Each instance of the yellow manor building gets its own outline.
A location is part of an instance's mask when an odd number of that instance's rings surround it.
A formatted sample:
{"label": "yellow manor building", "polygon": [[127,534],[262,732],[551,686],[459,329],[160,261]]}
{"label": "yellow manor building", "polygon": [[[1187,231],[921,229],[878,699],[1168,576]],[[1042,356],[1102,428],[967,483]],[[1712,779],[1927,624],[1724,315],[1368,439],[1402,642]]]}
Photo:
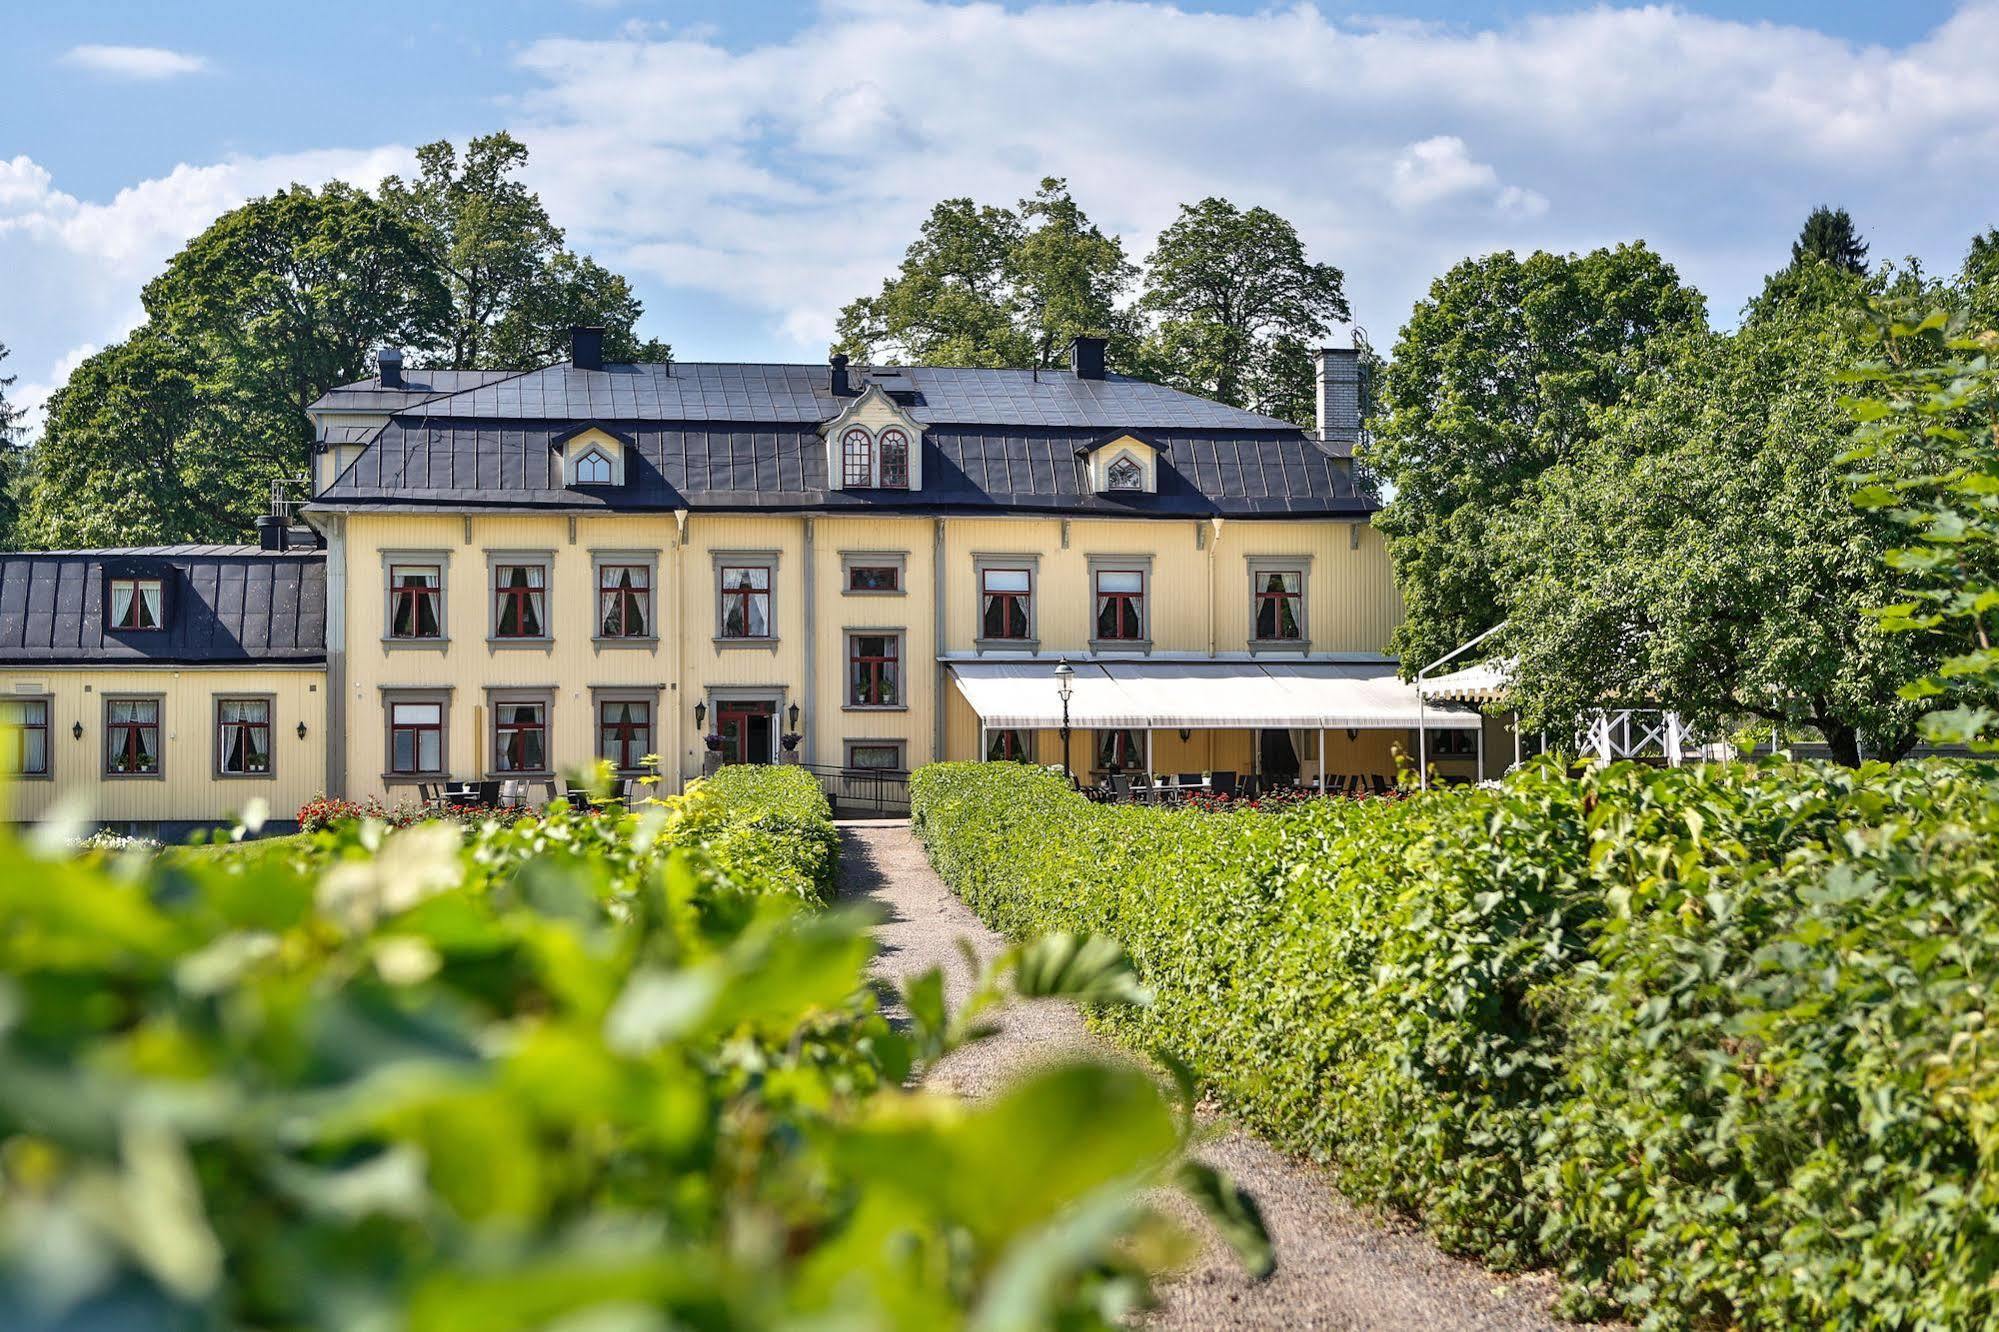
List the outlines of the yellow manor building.
{"label": "yellow manor building", "polygon": [[1309,430],[1106,370],[1102,339],[1078,338],[1065,371],[694,363],[605,365],[598,330],[576,329],[570,361],[523,371],[410,370],[385,349],[377,377],[333,390],[311,408],[319,442],[308,500],[260,522],[259,545],[23,554],[0,557],[0,709],[14,818],[36,818],[67,799],[108,823],[168,830],[217,820],[259,796],[281,820],[314,795],[409,800],[449,783],[510,782],[532,794],[602,756],[629,775],[653,754],[669,790],[721,762],[804,762],[838,795],[864,781],[879,795],[913,767],[939,758],[1065,762],[1081,780],[1156,773],[1367,788],[1388,780],[1424,725],[1433,761],[1458,777],[1496,765],[1503,733],[1465,707],[1419,703],[1382,650],[1401,613],[1390,566],[1350,456],[1359,433],[1359,370],[1353,350],[1319,352],[1319,423]]}

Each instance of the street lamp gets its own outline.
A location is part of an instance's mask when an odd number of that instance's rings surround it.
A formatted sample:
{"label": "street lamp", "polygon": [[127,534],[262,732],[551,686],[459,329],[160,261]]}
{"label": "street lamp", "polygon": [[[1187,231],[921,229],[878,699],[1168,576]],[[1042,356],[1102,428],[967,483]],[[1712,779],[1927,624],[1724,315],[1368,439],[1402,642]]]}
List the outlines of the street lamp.
{"label": "street lamp", "polygon": [[1073,782],[1070,764],[1070,729],[1069,706],[1073,691],[1074,672],[1066,660],[1062,658],[1054,670],[1057,686],[1057,692],[1062,704],[1062,720],[1061,731],[1065,778]]}

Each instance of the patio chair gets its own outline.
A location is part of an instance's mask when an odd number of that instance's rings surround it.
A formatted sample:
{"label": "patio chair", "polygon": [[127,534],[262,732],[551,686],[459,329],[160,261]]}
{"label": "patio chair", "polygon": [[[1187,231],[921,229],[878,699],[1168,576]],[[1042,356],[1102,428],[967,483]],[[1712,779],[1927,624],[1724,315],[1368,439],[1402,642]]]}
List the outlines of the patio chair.
{"label": "patio chair", "polygon": [[1241,799],[1255,800],[1262,790],[1262,780],[1260,774],[1248,774],[1241,777],[1237,793]]}
{"label": "patio chair", "polygon": [[435,809],[445,802],[441,784],[428,782],[418,782],[417,787],[420,805],[428,809]]}
{"label": "patio chair", "polygon": [[491,781],[482,781],[476,784],[476,803],[487,808],[497,807],[501,802],[502,782],[495,780]]}
{"label": "patio chair", "polygon": [[1130,801],[1133,796],[1133,786],[1131,778],[1123,774],[1114,774],[1109,777],[1112,799],[1122,801]]}
{"label": "patio chair", "polygon": [[1216,796],[1234,797],[1237,790],[1238,774],[1232,771],[1216,771],[1211,776],[1211,789]]}
{"label": "patio chair", "polygon": [[1201,784],[1203,776],[1199,773],[1189,773],[1183,772],[1176,775],[1176,782],[1183,788],[1198,788]]}

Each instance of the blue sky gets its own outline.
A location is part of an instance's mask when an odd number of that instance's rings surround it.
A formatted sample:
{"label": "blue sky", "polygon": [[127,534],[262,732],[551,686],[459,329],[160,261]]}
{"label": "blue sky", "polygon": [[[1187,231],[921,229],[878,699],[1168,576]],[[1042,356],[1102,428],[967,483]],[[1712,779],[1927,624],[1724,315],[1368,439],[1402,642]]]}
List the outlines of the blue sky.
{"label": "blue sky", "polygon": [[1359,323],[1387,341],[1432,276],[1465,254],[1647,239],[1708,293],[1715,317],[1727,319],[1784,253],[1806,209],[1823,199],[1852,208],[1880,256],[1919,255],[1933,268],[1954,266],[1970,234],[1999,222],[1989,186],[1999,165],[1999,0],[1588,6],[1482,0],[1307,4],[854,0],[810,4],[533,0],[352,6],[99,2],[15,7],[0,54],[0,338],[32,404],[81,357],[132,327],[140,284],[221,209],[294,180],[374,182],[422,142],[508,126],[534,148],[533,181],[575,244],[634,277],[649,307],[645,327],[695,359],[818,357],[839,304],[880,281],[931,202],[949,192],[1008,202],[1053,173],[1140,258],[1180,202],[1211,193],[1276,208],[1297,222],[1315,254],[1345,268]]}

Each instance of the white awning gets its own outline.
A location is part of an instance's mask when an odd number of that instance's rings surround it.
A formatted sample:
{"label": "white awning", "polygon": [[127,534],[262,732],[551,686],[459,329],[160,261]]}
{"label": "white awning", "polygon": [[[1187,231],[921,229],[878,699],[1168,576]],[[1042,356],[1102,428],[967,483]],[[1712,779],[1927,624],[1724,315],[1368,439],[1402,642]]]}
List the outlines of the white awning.
{"label": "white awning", "polygon": [[[1398,680],[1393,663],[1118,662],[1076,664],[1068,720],[1075,729],[1139,728],[1144,729],[1324,728],[1329,729],[1477,729],[1482,719],[1474,710],[1434,702],[1423,709],[1413,686]],[[961,693],[987,728],[1059,728],[1063,715],[1051,661],[952,662],[948,665]]]}
{"label": "white awning", "polygon": [[1471,702],[1492,702],[1504,696],[1510,684],[1516,663],[1511,657],[1464,668],[1447,674],[1426,678],[1421,684],[1422,693],[1430,700],[1455,700]]}

